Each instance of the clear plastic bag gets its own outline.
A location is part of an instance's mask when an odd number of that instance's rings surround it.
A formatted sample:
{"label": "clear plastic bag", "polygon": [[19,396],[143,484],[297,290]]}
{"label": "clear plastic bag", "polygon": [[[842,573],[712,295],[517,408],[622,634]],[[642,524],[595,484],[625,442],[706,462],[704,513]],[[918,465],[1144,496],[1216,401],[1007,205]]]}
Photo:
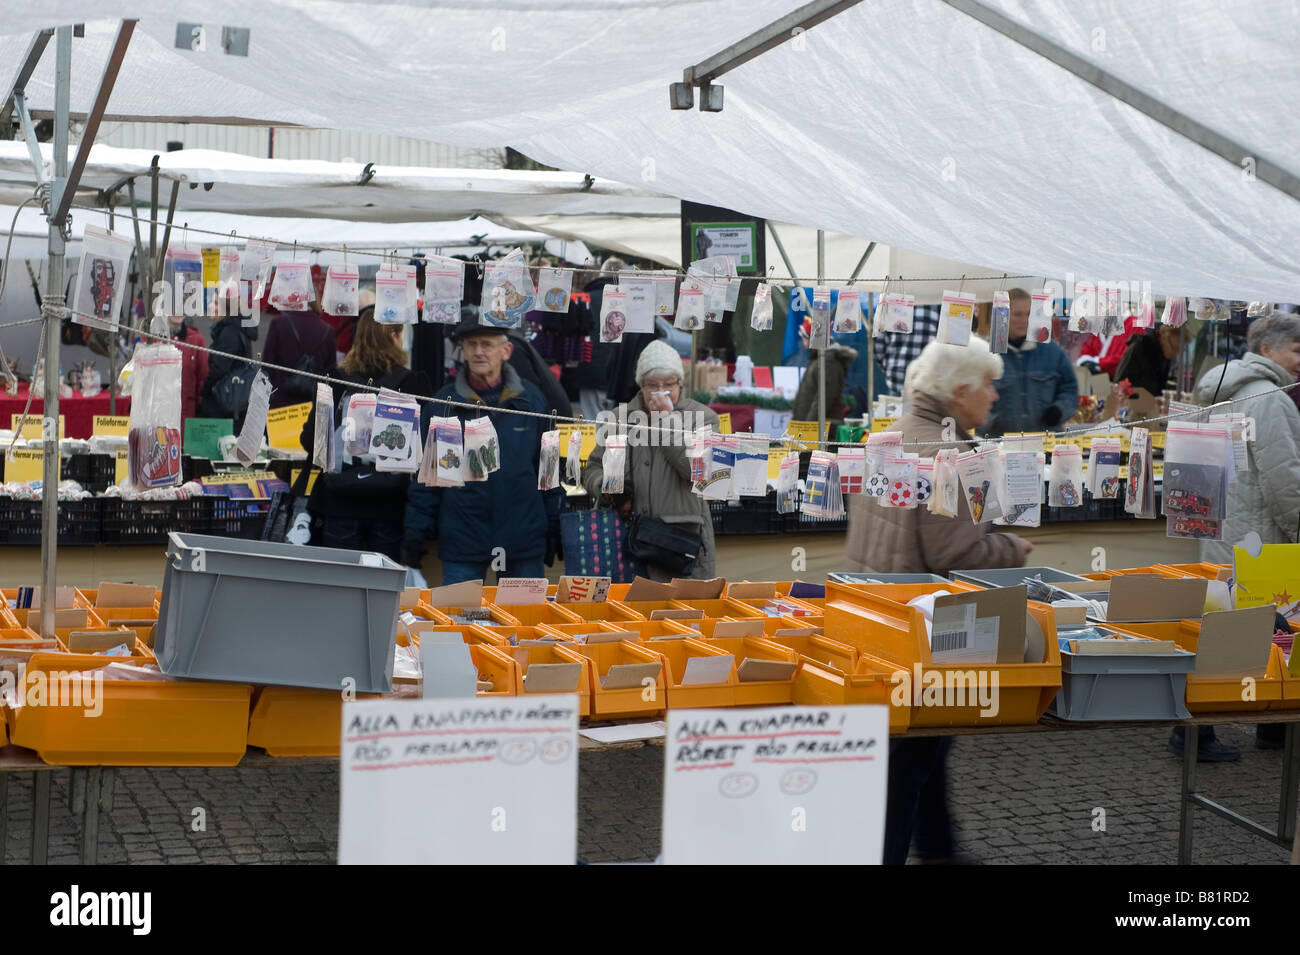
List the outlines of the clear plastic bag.
{"label": "clear plastic bag", "polygon": [[621,341],[628,324],[626,309],[626,294],[611,287],[605,287],[602,297],[600,320],[600,340],[605,343],[617,343]]}
{"label": "clear plastic bag", "polygon": [[705,294],[688,279],[684,279],[681,285],[674,324],[676,328],[687,331],[695,331],[704,327],[706,307]]}
{"label": "clear plastic bag", "polygon": [[813,351],[828,348],[831,323],[830,288],[825,286],[818,286],[814,288],[809,315],[810,329],[809,333],[808,348]]}
{"label": "clear plastic bag", "polygon": [[1150,328],[1155,326],[1155,315],[1154,296],[1150,291],[1146,291],[1142,294],[1133,327],[1142,328]]}
{"label": "clear plastic bag", "polygon": [[491,418],[487,416],[481,416],[464,423],[464,446],[466,462],[464,477],[467,482],[487,481],[489,475],[500,469],[498,436]]}
{"label": "clear plastic bag", "polygon": [[1091,441],[1087,479],[1088,487],[1093,497],[1099,499],[1118,499],[1120,482],[1119,473],[1121,454],[1121,441],[1119,437],[1096,437]]}
{"label": "clear plastic bag", "polygon": [[623,435],[609,435],[606,440],[602,461],[602,494],[622,494],[624,490],[624,480],[627,451],[627,437]]}
{"label": "clear plastic bag", "polygon": [[859,290],[850,288],[840,289],[834,314],[833,331],[837,334],[850,334],[858,332],[862,326],[861,300]]}
{"label": "clear plastic bag", "polygon": [[267,240],[249,239],[245,244],[240,260],[241,264],[241,278],[252,281],[252,301],[259,302],[265,297],[272,277],[274,266],[274,259],[278,246],[275,242]]}
{"label": "clear plastic bag", "polygon": [[429,255],[426,260],[425,269],[425,301],[455,301],[458,309],[464,294],[465,263],[460,260],[439,255]]}
{"label": "clear plastic bag", "polygon": [[916,491],[916,499],[918,505],[927,503],[933,494],[935,463],[934,458],[920,457],[917,466]]}
{"label": "clear plastic bag", "polygon": [[1010,305],[1009,293],[1004,291],[994,292],[991,313],[990,340],[990,348],[993,353],[1004,354],[1008,351],[1009,341]]}
{"label": "clear plastic bag", "polygon": [[1042,290],[1031,294],[1031,306],[1027,334],[1028,339],[1040,343],[1051,341],[1054,310],[1052,294],[1048,291]]}
{"label": "clear plastic bag", "polygon": [[837,461],[842,494],[846,495],[863,493],[865,488],[866,474],[866,449],[862,447],[842,447],[837,449]]}
{"label": "clear plastic bag", "polygon": [[969,344],[974,318],[975,294],[958,291],[943,291],[938,328],[935,340],[952,345],[965,346]]}
{"label": "clear plastic bag", "polygon": [[711,470],[712,461],[711,450],[713,439],[710,428],[705,426],[685,435],[686,447],[686,455],[690,468],[690,474],[694,492],[699,493],[707,479]]}
{"label": "clear plastic bag", "polygon": [[1177,327],[1183,326],[1187,320],[1187,307],[1185,298],[1178,296],[1171,296],[1166,299],[1164,310],[1161,315],[1161,324]]}
{"label": "clear plastic bag", "polygon": [[536,297],[536,293],[527,268],[527,261],[521,249],[514,249],[503,259],[490,263],[485,267],[480,314],[480,324],[500,328],[512,328],[521,326],[525,314],[532,308]]}
{"label": "clear plastic bag", "polygon": [[382,391],[377,398],[369,451],[375,456],[375,467],[377,471],[416,473],[420,466],[423,447],[419,430],[420,413],[417,403],[413,400]]}
{"label": "clear plastic bag", "polygon": [[353,393],[348,397],[343,416],[344,448],[346,455],[359,456],[371,453],[370,445],[377,397],[374,393]]}
{"label": "clear plastic bag", "polygon": [[128,447],[128,476],[131,485],[138,490],[181,484],[181,420],[182,354],[174,345],[164,344],[138,345],[133,358],[133,378]]}
{"label": "clear plastic bag", "polygon": [[1222,520],[1226,515],[1227,485],[1235,472],[1231,427],[1190,422],[1173,422],[1167,427],[1162,492],[1162,510],[1167,519],[1168,536],[1198,539],[1222,540]]}
{"label": "clear plastic bag", "polygon": [[434,451],[434,465],[435,487],[462,487],[466,481],[466,456],[461,419],[454,416],[432,418],[430,423],[433,436],[436,445]]}
{"label": "clear plastic bag", "polygon": [[542,491],[551,490],[559,486],[559,463],[560,459],[559,444],[559,430],[552,430],[543,433],[541,440],[538,473],[538,489]]}
{"label": "clear plastic bag", "polygon": [[804,514],[819,518],[836,518],[843,515],[843,501],[840,488],[836,456],[826,451],[812,451],[805,479],[805,487],[801,509]]}
{"label": "clear plastic bag", "polygon": [[116,322],[121,312],[132,247],[130,241],[88,224],[82,243],[82,252],[73,303],[73,321],[81,325],[97,320],[103,322]]}
{"label": "clear plastic bag", "polygon": [[769,442],[761,437],[753,439],[737,439],[737,447],[733,469],[733,490],[737,496],[765,497],[767,490],[767,474]]}
{"label": "clear plastic bag", "polygon": [[959,479],[955,462],[958,452],[954,449],[943,449],[935,453],[933,479],[933,489],[930,497],[926,502],[927,509],[930,513],[945,517],[956,517],[958,512],[959,490]]}
{"label": "clear plastic bag", "polygon": [[1146,428],[1134,427],[1130,434],[1130,450],[1124,508],[1126,512],[1141,518],[1155,518],[1154,497],[1154,488],[1152,470],[1153,451],[1149,432]]}
{"label": "clear plastic bag", "polygon": [[538,299],[537,310],[552,313],[567,313],[569,309],[570,299],[572,289],[573,271],[568,269],[542,268],[538,274]]}
{"label": "clear plastic bag", "polygon": [[359,306],[359,277],[357,269],[331,265],[327,272],[321,305],[322,311],[332,316],[354,316],[358,314]]}
{"label": "clear plastic bag", "polygon": [[582,433],[578,428],[574,428],[570,433],[565,455],[565,463],[566,483],[570,485],[579,485],[581,474],[581,455]]}
{"label": "clear plastic bag", "polygon": [[798,508],[799,454],[791,450],[781,462],[779,467],[776,492],[778,513],[783,514],[795,513]]}
{"label": "clear plastic bag", "polygon": [[1076,507],[1083,506],[1083,465],[1082,448],[1076,444],[1058,444],[1053,447],[1049,481],[1048,505],[1056,507]]}
{"label": "clear plastic bag", "polygon": [[700,494],[707,499],[724,501],[737,499],[733,481],[735,458],[737,451],[737,441],[728,437],[716,436],[710,443],[709,455],[710,461],[710,471],[708,477],[699,487]]}
{"label": "clear plastic bag", "polygon": [[915,295],[899,293],[890,293],[885,296],[885,323],[887,331],[895,333],[911,333],[913,329],[915,302]]}
{"label": "clear plastic bag", "polygon": [[[243,271],[242,259],[239,251],[233,248],[223,248],[220,253],[218,271],[218,297],[224,300],[233,300],[238,303],[242,298],[242,290],[240,285]],[[227,315],[234,314],[234,309],[228,304],[221,313]]]}
{"label": "clear plastic bag", "polygon": [[379,324],[415,324],[417,317],[417,306],[413,274],[409,275],[406,269],[401,267],[380,267],[376,277],[376,299],[374,317]]}
{"label": "clear plastic bag", "polygon": [[1098,307],[1096,285],[1090,282],[1076,282],[1073,299],[1070,309],[1069,330],[1090,334],[1098,334],[1102,326],[1102,312]]}
{"label": "clear plastic bag", "polygon": [[313,297],[313,289],[309,265],[305,262],[282,262],[277,264],[272,282],[269,303],[275,308],[282,311],[306,311]]}
{"label": "clear plastic bag", "polygon": [[886,507],[912,509],[918,507],[917,486],[917,479],[919,475],[919,454],[892,452],[885,456],[883,464],[883,472],[889,485],[880,500],[880,505]]}
{"label": "clear plastic bag", "polygon": [[964,491],[973,523],[978,524],[989,523],[1005,514],[1001,493],[1006,480],[1001,469],[1000,451],[995,447],[972,451],[957,455],[955,463]]}
{"label": "clear plastic bag", "polygon": [[755,291],[753,307],[751,314],[751,328],[757,331],[767,331],[771,329],[773,318],[772,287],[769,283],[763,282],[758,284]]}
{"label": "clear plastic bag", "polygon": [[318,381],[316,391],[312,462],[326,472],[337,472],[338,464],[335,454],[334,404],[331,386]]}

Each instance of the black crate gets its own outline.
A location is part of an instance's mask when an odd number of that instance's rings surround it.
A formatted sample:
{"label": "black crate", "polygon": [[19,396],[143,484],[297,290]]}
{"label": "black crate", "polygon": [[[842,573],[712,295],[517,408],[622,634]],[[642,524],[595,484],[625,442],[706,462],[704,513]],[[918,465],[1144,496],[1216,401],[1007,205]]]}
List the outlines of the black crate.
{"label": "black crate", "polygon": [[73,453],[62,466],[62,479],[75,481],[88,491],[99,494],[116,483],[116,460],[113,454],[87,453]]}
{"label": "black crate", "polygon": [[212,497],[212,511],[209,531],[210,535],[252,540],[261,540],[270,507],[270,501],[266,499],[259,499]]}
{"label": "black crate", "polygon": [[102,542],[113,544],[165,544],[171,532],[207,534],[211,526],[214,499],[205,495],[187,499],[168,501],[129,500],[113,497],[103,498],[100,533]]}
{"label": "black crate", "polygon": [[[101,522],[101,499],[90,498],[80,501],[58,501],[58,545],[92,545],[100,542]],[[42,502],[0,497],[0,541],[13,546],[39,546],[41,542],[41,518]]]}

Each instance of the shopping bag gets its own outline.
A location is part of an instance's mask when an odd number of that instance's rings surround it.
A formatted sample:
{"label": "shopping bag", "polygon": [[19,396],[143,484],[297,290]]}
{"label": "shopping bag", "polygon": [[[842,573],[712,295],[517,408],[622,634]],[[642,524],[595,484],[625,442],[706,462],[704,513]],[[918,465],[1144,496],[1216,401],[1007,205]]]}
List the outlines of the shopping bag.
{"label": "shopping bag", "polygon": [[612,508],[599,508],[594,510],[565,512],[561,516],[561,533],[566,576],[609,576],[614,583],[631,582],[635,575],[632,563],[625,554],[625,542],[627,527]]}

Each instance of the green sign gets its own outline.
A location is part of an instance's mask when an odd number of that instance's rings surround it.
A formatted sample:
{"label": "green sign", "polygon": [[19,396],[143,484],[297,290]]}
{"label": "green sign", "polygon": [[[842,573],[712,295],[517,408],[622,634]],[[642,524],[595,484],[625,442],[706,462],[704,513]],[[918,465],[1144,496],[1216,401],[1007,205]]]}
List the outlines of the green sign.
{"label": "green sign", "polygon": [[750,274],[756,270],[757,256],[757,225],[752,222],[734,222],[730,223],[691,223],[691,261],[717,256],[728,256],[734,258],[737,272]]}
{"label": "green sign", "polygon": [[192,456],[214,460],[222,460],[218,442],[220,438],[233,433],[233,419],[224,419],[190,418],[185,421],[183,448],[185,453]]}

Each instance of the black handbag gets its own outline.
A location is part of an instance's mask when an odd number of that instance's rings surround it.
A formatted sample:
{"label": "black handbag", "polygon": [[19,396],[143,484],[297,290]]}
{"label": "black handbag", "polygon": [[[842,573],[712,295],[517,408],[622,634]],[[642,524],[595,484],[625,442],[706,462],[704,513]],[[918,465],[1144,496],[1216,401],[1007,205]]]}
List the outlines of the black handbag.
{"label": "black handbag", "polygon": [[306,513],[308,498],[306,490],[312,465],[309,459],[301,469],[290,491],[277,491],[272,496],[261,540],[269,542],[306,544],[310,541],[290,539],[290,533],[301,516]]}
{"label": "black handbag", "polygon": [[627,537],[627,551],[634,559],[661,568],[678,576],[688,576],[694,569],[702,544],[701,533],[689,529],[689,525],[668,522],[646,514],[634,515]]}
{"label": "black handbag", "polygon": [[257,367],[240,363],[212,388],[212,396],[224,415],[233,419],[240,418],[247,407],[253,381],[256,374]]}

